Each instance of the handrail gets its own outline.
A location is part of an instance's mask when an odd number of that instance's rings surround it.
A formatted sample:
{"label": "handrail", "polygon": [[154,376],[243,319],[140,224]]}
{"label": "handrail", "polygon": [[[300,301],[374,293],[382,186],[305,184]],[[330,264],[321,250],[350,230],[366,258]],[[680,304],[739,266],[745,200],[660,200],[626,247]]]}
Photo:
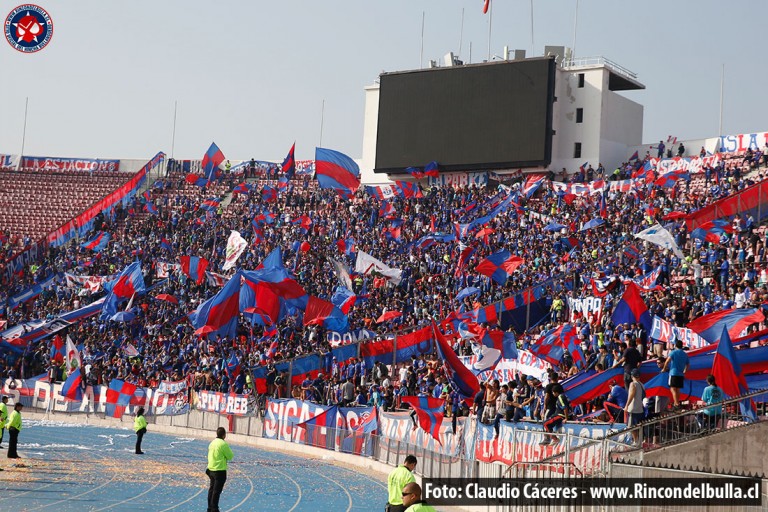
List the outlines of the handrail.
{"label": "handrail", "polygon": [[563,63],[563,68],[569,68],[595,66],[604,66],[619,74],[632,79],[637,80],[637,74],[626,68],[602,56],[597,57],[592,57],[574,58]]}

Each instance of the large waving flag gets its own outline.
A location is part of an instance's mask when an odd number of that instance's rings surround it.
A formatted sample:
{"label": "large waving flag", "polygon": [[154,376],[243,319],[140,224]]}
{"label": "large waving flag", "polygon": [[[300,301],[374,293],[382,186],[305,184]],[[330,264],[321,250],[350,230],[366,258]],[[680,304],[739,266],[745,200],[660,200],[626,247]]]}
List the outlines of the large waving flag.
{"label": "large waving flag", "polygon": [[130,298],[137,294],[140,295],[146,292],[146,288],[141,269],[140,262],[136,261],[122,270],[117,279],[104,284],[104,287],[108,294],[103,303],[100,319],[105,320],[117,313],[117,308],[120,301]]}
{"label": "large waving flag", "polygon": [[82,248],[91,250],[94,252],[100,252],[106,247],[109,242],[111,238],[111,234],[103,231],[99,231],[93,238],[81,244]]}
{"label": "large waving flag", "polygon": [[425,165],[423,174],[428,177],[439,178],[439,165],[437,161],[432,161]]}
{"label": "large waving flag", "polygon": [[687,327],[697,333],[708,342],[712,343],[716,343],[723,327],[726,327],[730,336],[736,338],[740,336],[742,331],[752,324],[762,322],[765,318],[763,313],[758,309],[728,309],[715,312],[698,318],[688,323]]}
{"label": "large waving flag", "polygon": [[530,347],[530,351],[538,357],[556,366],[560,365],[564,352],[563,331],[567,324],[556,329],[548,331],[542,334],[538,341]]}
{"label": "large waving flag", "polygon": [[336,151],[323,148],[316,148],[315,163],[315,167],[316,177],[321,188],[330,188],[335,190],[343,197],[349,199],[360,186],[360,182],[359,178],[360,172],[358,165],[348,156]]}
{"label": "large waving flag", "polygon": [[524,259],[517,256],[512,256],[510,252],[506,250],[501,250],[491,255],[479,263],[475,270],[479,273],[488,276],[500,285],[504,285],[509,277],[518,267],[524,263]]}
{"label": "large waving flag", "polygon": [[187,276],[199,285],[201,284],[205,278],[205,272],[209,264],[209,260],[195,256],[181,256],[180,259],[181,270],[183,274]]}
{"label": "large waving flag", "polygon": [[254,323],[264,326],[269,326],[278,322],[283,318],[285,311],[277,294],[271,287],[270,283],[262,282],[254,282],[246,279],[243,284],[240,290],[239,305],[240,311],[251,315],[250,320]]}
{"label": "large waving flag", "polygon": [[345,314],[347,314],[356,301],[357,296],[346,286],[337,286],[331,299],[331,302]]}
{"label": "large waving flag", "polygon": [[80,369],[79,368],[69,374],[69,375],[64,383],[59,394],[69,400],[76,401],[81,401],[83,394],[83,383]]}
{"label": "large waving flag", "polygon": [[652,319],[647,307],[642,298],[638,286],[633,282],[628,282],[624,293],[621,300],[617,305],[612,315],[612,320],[615,325],[627,323],[632,324],[640,323],[645,328],[646,332],[650,332],[652,325]]}
{"label": "large waving flag", "polygon": [[290,310],[305,310],[308,302],[308,294],[303,288],[282,265],[282,262],[279,267],[267,267],[253,271],[243,271],[243,276],[247,281],[268,283],[269,287],[277,294],[283,304]]}
{"label": "large waving flag", "polygon": [[282,173],[289,179],[290,179],[294,176],[296,168],[295,163],[295,141],[289,151],[281,166]]}
{"label": "large waving flag", "polygon": [[332,303],[310,295],[304,315],[304,325],[322,325],[329,330],[341,333],[347,332],[349,328],[348,317],[337,307]]}
{"label": "large waving flag", "polygon": [[498,350],[501,354],[501,357],[505,359],[517,359],[518,357],[515,334],[512,332],[506,332],[499,330],[482,329],[478,335],[479,341],[484,346]]}
{"label": "large waving flag", "polygon": [[433,437],[438,443],[442,444],[440,440],[440,430],[444,416],[444,413],[431,409],[423,409],[417,406],[413,405],[412,406],[416,414],[419,426]]}
{"label": "large waving flag", "polygon": [[723,219],[717,219],[704,223],[692,231],[690,236],[693,238],[713,243],[720,244],[723,236],[735,233],[735,229],[731,223]]}
{"label": "large waving flag", "polygon": [[522,192],[528,200],[542,185],[546,179],[546,175],[533,175],[526,178],[526,179],[523,185]]}
{"label": "large waving flag", "polygon": [[[566,395],[573,406],[586,402],[609,392],[611,383],[618,379],[622,380],[623,371],[623,367],[614,367],[598,373],[580,373],[576,376],[563,382]],[[585,378],[581,377],[584,374]]]}
{"label": "large waving flag", "polygon": [[133,397],[136,391],[136,385],[117,379],[111,379],[106,396],[105,412],[108,417],[121,418],[124,413],[126,408],[130,405],[130,401]]}
{"label": "large waving flag", "polygon": [[472,398],[479,390],[479,384],[476,377],[461,361],[450,346],[445,338],[439,330],[436,324],[433,321],[432,328],[436,343],[438,354],[444,365],[448,379],[460,395],[467,398]]}
{"label": "large waving flag", "polygon": [[674,240],[671,234],[663,227],[658,223],[653,226],[634,235],[637,238],[647,241],[665,249],[671,250],[679,259],[684,259],[684,255]]}
{"label": "large waving flag", "polygon": [[51,361],[60,364],[64,363],[65,353],[65,344],[63,340],[60,335],[56,334],[53,339],[51,345],[50,357]]}
{"label": "large waving flag", "polygon": [[430,396],[401,396],[401,402],[409,404],[411,407],[431,411],[437,411],[443,409],[445,401],[439,398],[435,398]]}
{"label": "large waving flag", "polygon": [[200,208],[206,211],[214,212],[218,210],[221,202],[221,198],[215,197],[210,198],[206,199],[201,203]]}
{"label": "large waving flag", "polygon": [[216,144],[212,143],[202,160],[203,173],[208,181],[214,180],[219,177],[219,166],[224,162],[225,158],[223,154]]}
{"label": "large waving flag", "polygon": [[[723,324],[719,343],[714,358],[712,369],[712,373],[718,384],[723,390],[726,395],[730,397],[736,397],[749,392],[749,388],[740,364],[737,359],[729,334],[727,326]],[[740,402],[740,407],[743,415],[750,421],[757,421],[755,403],[750,399],[746,399]]]}
{"label": "large waving flag", "polygon": [[358,251],[356,260],[355,269],[355,273],[381,275],[394,284],[399,285],[402,279],[402,270],[390,267],[383,262],[375,258],[369,254],[363,251]]}
{"label": "large waving flag", "polygon": [[239,301],[241,273],[237,272],[218,293],[198,306],[196,310],[189,314],[190,321],[197,330],[207,326],[211,328],[209,334],[217,334],[231,338],[235,337],[239,310]]}

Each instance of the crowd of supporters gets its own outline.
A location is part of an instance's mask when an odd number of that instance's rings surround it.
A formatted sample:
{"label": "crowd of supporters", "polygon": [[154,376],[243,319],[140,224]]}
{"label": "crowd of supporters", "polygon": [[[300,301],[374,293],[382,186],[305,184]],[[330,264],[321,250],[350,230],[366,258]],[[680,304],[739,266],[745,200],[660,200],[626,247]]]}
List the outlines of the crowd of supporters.
{"label": "crowd of supporters", "polygon": [[[548,280],[549,315],[517,336],[521,349],[535,343],[540,333],[567,321],[566,298],[591,292],[594,280],[617,275],[616,283],[660,269],[656,289],[644,296],[651,313],[682,327],[694,318],[723,308],[757,306],[768,302],[768,254],[765,231],[751,215],[732,219],[735,232],[715,243],[692,239],[683,220],[661,220],[673,212],[689,213],[764,179],[767,172],[761,151],[724,159],[721,164],[668,187],[642,184],[629,191],[607,191],[602,194],[562,195],[547,183],[529,198],[521,191],[522,179],[498,182],[493,178],[484,186],[422,186],[422,197],[397,197],[384,202],[361,187],[350,201],[322,188],[309,176],[296,176],[286,184],[277,182],[277,170],[241,175],[230,173],[202,188],[188,183],[183,173],[172,170],[129,206],[97,219],[95,228],[113,235],[108,247],[97,254],[74,243],[48,250],[43,260],[27,267],[2,289],[2,301],[55,273],[111,277],[138,259],[150,292],[131,301],[136,317],[128,321],[101,321],[97,315],[70,326],[65,333],[82,349],[85,379],[92,384],[105,384],[113,377],[152,387],[162,380],[188,379],[194,389],[247,392],[251,385],[246,371],[231,381],[225,363],[234,356],[246,366],[268,365],[269,393],[331,403],[398,406],[400,395],[428,394],[457,404],[434,356],[415,359],[406,365],[365,367],[364,361],[334,361],[331,372],[292,388],[287,377],[274,369],[273,362],[313,353],[326,354],[332,349],[323,326],[303,326],[299,315],[288,316],[273,335],[241,318],[235,338],[197,336],[186,315],[220,289],[212,279],[197,283],[177,270],[162,278],[163,263],[177,264],[181,255],[197,256],[209,260],[208,271],[221,274],[230,230],[237,230],[250,242],[236,266],[253,270],[276,246],[283,249],[284,264],[309,294],[329,301],[339,283],[330,260],[337,259],[354,269],[355,252],[362,250],[403,272],[399,287],[371,275],[352,274],[352,284],[358,299],[348,314],[351,329],[367,328],[379,334],[426,325],[455,311],[471,311]],[[574,323],[590,366],[607,367],[606,357],[618,362],[637,340],[642,359],[654,355],[646,330],[636,325],[611,325],[609,314],[621,295],[616,287],[607,289],[606,308],[599,324],[580,319]],[[104,295],[60,284],[5,313],[6,328],[34,320],[52,320],[60,314],[83,306]],[[47,372],[57,381],[65,378],[64,369],[51,363],[50,339],[19,351],[5,351],[0,357],[2,377],[27,377]],[[484,224],[482,237],[472,231],[460,240],[424,246],[415,242],[432,233],[455,233],[455,225],[490,213],[492,198],[511,193],[516,193],[514,205]],[[475,271],[476,263],[504,248],[525,261],[502,286]],[[661,221],[687,256],[681,259],[669,251],[634,239],[633,235]],[[567,179],[576,183],[610,177],[602,166],[582,168]],[[537,383],[522,376],[515,383],[502,383],[526,399],[537,396]],[[638,176],[644,161],[623,164],[615,178]],[[484,395],[481,406],[507,396],[497,381]],[[577,371],[567,352],[559,369],[563,378]],[[465,287],[478,287],[479,294],[457,301],[454,297]],[[470,245],[477,249],[465,265],[458,265],[460,252]],[[458,340],[455,349],[462,354],[472,354],[469,340]],[[382,323],[375,322],[386,311],[400,311],[403,315]],[[592,229],[582,229],[588,221],[602,216],[606,223]],[[161,292],[178,298],[178,304],[154,298]],[[250,190],[232,194],[233,189],[245,180]],[[258,223],[259,235],[254,234],[256,216],[275,217]],[[203,202],[212,198],[222,201],[204,210]],[[267,356],[274,339],[278,342],[277,355]],[[545,229],[555,221],[565,226],[560,230]],[[267,186],[278,191],[276,197],[263,193]],[[537,407],[527,407],[524,414],[535,416]],[[573,247],[566,247],[561,238],[571,237]],[[156,207],[157,214],[148,213],[147,201]],[[636,254],[624,250],[634,245]]]}

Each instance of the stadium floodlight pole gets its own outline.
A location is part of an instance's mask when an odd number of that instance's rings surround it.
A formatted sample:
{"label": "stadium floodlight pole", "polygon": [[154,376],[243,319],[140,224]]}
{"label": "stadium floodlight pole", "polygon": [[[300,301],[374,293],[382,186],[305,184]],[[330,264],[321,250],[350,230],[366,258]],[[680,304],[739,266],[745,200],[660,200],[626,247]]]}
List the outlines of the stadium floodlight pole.
{"label": "stadium floodlight pole", "polygon": [[574,20],[573,40],[571,50],[571,60],[573,60],[575,56],[576,43],[577,37],[578,16],[579,4],[579,0],[576,0]]}
{"label": "stadium floodlight pole", "polygon": [[28,108],[28,95],[25,102],[25,109],[23,127],[22,139],[21,150],[17,164],[17,172],[20,168],[23,160],[23,156],[25,147],[25,142],[27,122]]}
{"label": "stadium floodlight pole", "polygon": [[721,69],[720,94],[719,120],[719,132],[718,132],[720,136],[724,135],[723,128],[723,116],[724,94],[724,73],[725,65],[723,62]]}
{"label": "stadium floodlight pole", "polygon": [[175,157],[174,156],[175,140],[176,125],[177,119],[177,100],[175,100],[174,105],[173,126],[172,133],[172,137],[171,158]]}
{"label": "stadium floodlight pole", "polygon": [[535,54],[534,33],[534,9],[533,0],[530,0],[530,10],[531,32],[531,56],[532,58]]}
{"label": "stadium floodlight pole", "polygon": [[463,39],[464,17],[464,13],[465,11],[463,7],[462,9],[461,17],[460,34],[460,38],[458,51],[458,55],[461,56],[462,49],[463,43]]}
{"label": "stadium floodlight pole", "polygon": [[423,58],[424,40],[425,18],[425,11],[423,11],[422,14],[421,36],[420,55],[419,69],[423,69]]}

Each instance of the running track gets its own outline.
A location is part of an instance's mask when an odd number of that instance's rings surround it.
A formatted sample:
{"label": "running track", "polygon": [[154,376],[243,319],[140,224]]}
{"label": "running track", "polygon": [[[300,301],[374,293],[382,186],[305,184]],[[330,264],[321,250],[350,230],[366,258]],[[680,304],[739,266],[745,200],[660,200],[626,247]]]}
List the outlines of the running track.
{"label": "running track", "polygon": [[[143,442],[144,456],[133,454],[135,438],[131,430],[26,420],[20,436],[20,467],[5,457],[5,450],[0,451],[0,497],[16,511],[94,512],[99,511],[206,511],[208,477],[204,474],[209,441],[149,432]],[[380,480],[358,471],[312,459],[306,459],[234,444],[235,460],[229,466],[228,478],[220,503],[221,511],[323,511],[380,510],[386,502],[386,485]],[[6,449],[8,437],[6,433],[2,443]]]}

